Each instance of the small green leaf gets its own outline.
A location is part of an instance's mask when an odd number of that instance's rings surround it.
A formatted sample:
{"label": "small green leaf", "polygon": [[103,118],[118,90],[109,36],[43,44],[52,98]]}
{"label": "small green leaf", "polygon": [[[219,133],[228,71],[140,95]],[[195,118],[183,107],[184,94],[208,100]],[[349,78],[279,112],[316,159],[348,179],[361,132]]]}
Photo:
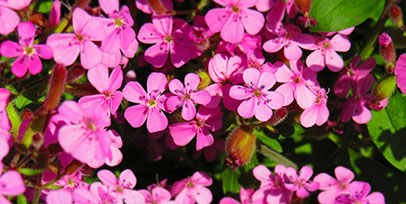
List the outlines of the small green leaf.
{"label": "small green leaf", "polygon": [[238,180],[240,176],[240,172],[238,171],[236,171],[229,167],[228,167],[223,171],[222,176],[222,182],[223,192],[225,193],[229,192],[234,193],[238,193],[240,190],[241,185],[238,182]]}
{"label": "small green leaf", "polygon": [[260,145],[260,147],[259,152],[265,156],[273,160],[279,164],[281,164],[287,167],[292,167],[296,169],[298,168],[296,164],[284,156],[276,152],[271,149],[268,148],[264,145]]}
{"label": "small green leaf", "polygon": [[21,120],[19,115],[12,104],[13,103],[9,103],[6,108],[6,110],[8,114],[8,116],[11,122],[12,126],[11,132],[15,140],[16,138],[17,140],[19,129],[21,124]]}
{"label": "small green leaf", "polygon": [[358,0],[354,1],[348,0],[312,0],[311,5],[310,12],[309,16],[316,20],[317,23],[315,27],[311,29],[312,31],[323,32],[339,31],[350,27],[358,25],[365,21],[367,18],[371,18],[376,19],[382,12],[386,1],[378,0]]}
{"label": "small green leaf", "polygon": [[57,190],[64,188],[61,186],[50,184],[49,184],[47,185],[42,186],[42,189]]}
{"label": "small green leaf", "polygon": [[26,168],[18,168],[17,171],[22,174],[28,176],[33,176],[39,174],[43,172],[43,170],[36,169]]}
{"label": "small green leaf", "polygon": [[32,103],[32,100],[31,100],[27,98],[22,95],[19,95],[18,97],[14,99],[14,103],[15,105],[18,109],[22,109],[31,103]]}
{"label": "small green leaf", "polygon": [[24,194],[21,194],[17,196],[17,203],[20,204],[27,204],[28,203],[26,198]]}
{"label": "small green leaf", "polygon": [[406,96],[400,93],[396,93],[391,99],[390,97],[387,107],[381,111],[372,111],[372,118],[367,125],[372,140],[383,155],[392,165],[402,171],[406,171],[406,105]]}
{"label": "small green leaf", "polygon": [[271,138],[265,135],[264,131],[263,131],[259,128],[255,128],[253,132],[253,133],[256,137],[259,140],[263,143],[267,145],[267,146],[280,153],[284,151],[283,150],[282,147],[278,141],[278,140]]}
{"label": "small green leaf", "polygon": [[37,11],[40,13],[50,13],[52,8],[52,6],[54,1],[52,0],[48,1],[41,1],[38,6]]}

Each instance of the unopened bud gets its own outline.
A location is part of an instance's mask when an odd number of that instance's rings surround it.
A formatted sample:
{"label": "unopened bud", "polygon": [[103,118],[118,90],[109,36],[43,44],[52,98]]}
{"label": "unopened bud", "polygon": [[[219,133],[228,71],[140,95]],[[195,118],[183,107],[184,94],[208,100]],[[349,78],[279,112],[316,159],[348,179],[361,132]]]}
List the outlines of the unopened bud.
{"label": "unopened bud", "polygon": [[65,80],[66,80],[67,72],[65,66],[61,64],[57,64],[54,68],[52,73],[51,75],[49,93],[45,102],[44,107],[46,110],[50,111],[56,109],[58,106],[60,101],[60,97],[61,97],[64,90]]}
{"label": "unopened bud", "polygon": [[403,17],[402,12],[400,8],[400,7],[395,4],[393,4],[389,9],[389,15],[396,27],[401,28],[403,27]]}
{"label": "unopened bud", "polygon": [[383,100],[391,96],[395,90],[396,88],[396,76],[394,75],[387,75],[380,79],[376,85],[373,90],[373,96],[372,103],[378,103]]}
{"label": "unopened bud", "polygon": [[226,141],[226,151],[228,156],[227,161],[229,165],[235,168],[236,167],[242,166],[248,162],[249,162],[256,148],[255,142],[256,138],[252,133],[251,129],[245,126],[240,126],[230,133]]}
{"label": "unopened bud", "polygon": [[280,123],[285,120],[288,114],[287,108],[283,107],[273,112],[272,116],[266,123],[266,125],[275,126],[279,124]]}
{"label": "unopened bud", "polygon": [[85,71],[85,70],[80,64],[76,64],[72,66],[71,66],[68,71],[68,75],[66,81],[68,82],[72,82],[78,79],[84,75]]}
{"label": "unopened bud", "polygon": [[386,68],[389,73],[393,73],[394,65],[394,64],[396,61],[396,54],[395,50],[391,37],[386,33],[382,33],[379,37],[379,51],[384,60]]}
{"label": "unopened bud", "polygon": [[205,89],[207,86],[211,84],[211,79],[208,73],[204,71],[200,71],[196,74],[199,76],[201,80],[197,88],[199,90]]}
{"label": "unopened bud", "polygon": [[311,0],[294,0],[295,4],[298,9],[302,14],[306,15],[308,14],[310,10]]}

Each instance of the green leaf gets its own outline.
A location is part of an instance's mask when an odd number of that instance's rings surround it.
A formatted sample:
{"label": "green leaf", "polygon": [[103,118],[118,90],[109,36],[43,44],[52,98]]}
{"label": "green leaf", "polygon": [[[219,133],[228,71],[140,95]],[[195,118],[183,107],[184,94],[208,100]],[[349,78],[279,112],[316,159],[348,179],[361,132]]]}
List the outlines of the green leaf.
{"label": "green leaf", "polygon": [[241,185],[238,183],[238,179],[240,175],[240,171],[236,171],[229,167],[228,167],[223,171],[222,176],[222,182],[223,192],[225,193],[229,192],[234,193],[238,193],[240,190]]}
{"label": "green leaf", "polygon": [[282,147],[278,141],[278,140],[271,138],[265,135],[264,131],[259,128],[255,128],[253,132],[253,133],[256,137],[258,139],[269,147],[276,151],[280,153],[283,152],[283,151]]}
{"label": "green leaf", "polygon": [[14,99],[14,103],[17,108],[19,109],[23,109],[23,108],[33,102],[32,101],[32,100],[29,99],[23,96],[24,95],[19,95],[18,97]]}
{"label": "green leaf", "polygon": [[294,169],[298,169],[297,165],[284,156],[268,148],[264,145],[260,145],[259,152],[260,153],[269,158],[273,160],[279,164],[281,164],[287,167],[293,167]]}
{"label": "green leaf", "polygon": [[373,111],[371,121],[367,125],[372,140],[381,152],[386,159],[395,167],[402,171],[406,171],[406,105],[406,96],[400,93],[396,93],[392,98],[390,98],[387,106],[384,110],[380,111]]}
{"label": "green leaf", "polygon": [[36,169],[26,168],[18,168],[17,171],[22,174],[28,176],[33,176],[39,174],[43,172],[43,170]]}
{"label": "green leaf", "polygon": [[22,195],[18,195],[17,198],[17,203],[20,204],[27,204],[28,203],[26,197],[25,198],[24,194],[20,194]]}
{"label": "green leaf", "polygon": [[52,6],[54,1],[52,0],[48,1],[41,1],[38,6],[37,11],[40,13],[50,13],[52,8]]}
{"label": "green leaf", "polygon": [[49,184],[47,185],[42,186],[42,189],[57,190],[64,188],[61,186],[50,184]]}
{"label": "green leaf", "polygon": [[19,115],[15,109],[12,103],[9,103],[6,108],[6,110],[7,112],[12,125],[12,128],[11,133],[16,141],[19,133],[19,129],[21,124],[21,120]]}
{"label": "green leaf", "polygon": [[316,20],[317,24],[315,28],[311,28],[312,31],[323,32],[339,31],[350,27],[358,25],[365,21],[367,18],[371,18],[376,19],[382,12],[385,2],[381,0],[358,0],[354,1],[350,0],[312,0],[311,5],[310,12],[309,16]]}

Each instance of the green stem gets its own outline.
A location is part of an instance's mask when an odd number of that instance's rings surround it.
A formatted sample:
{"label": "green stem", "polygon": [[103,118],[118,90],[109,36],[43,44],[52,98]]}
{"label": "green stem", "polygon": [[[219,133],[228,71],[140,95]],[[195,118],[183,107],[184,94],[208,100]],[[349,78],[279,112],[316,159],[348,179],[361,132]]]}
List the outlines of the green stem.
{"label": "green stem", "polygon": [[32,204],[38,204],[39,200],[40,200],[41,192],[42,192],[41,183],[43,178],[43,174],[39,174],[41,175],[38,177],[37,184],[35,191],[34,197],[32,201]]}
{"label": "green stem", "polygon": [[298,169],[297,165],[293,162],[289,160],[289,159],[278,153],[268,148],[264,145],[260,145],[260,147],[259,152],[265,156],[275,161],[279,164],[281,164],[287,167],[292,167],[297,170]]}

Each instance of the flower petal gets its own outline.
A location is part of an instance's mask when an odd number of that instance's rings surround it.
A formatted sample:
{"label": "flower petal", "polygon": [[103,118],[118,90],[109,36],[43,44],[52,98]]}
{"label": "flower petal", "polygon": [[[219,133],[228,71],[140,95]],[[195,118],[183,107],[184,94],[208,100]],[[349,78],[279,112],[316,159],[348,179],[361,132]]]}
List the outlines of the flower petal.
{"label": "flower petal", "polygon": [[138,105],[132,106],[126,109],[124,113],[124,116],[131,126],[135,128],[141,127],[144,123],[147,117],[148,111],[149,113],[147,105],[143,104],[144,105]]}

